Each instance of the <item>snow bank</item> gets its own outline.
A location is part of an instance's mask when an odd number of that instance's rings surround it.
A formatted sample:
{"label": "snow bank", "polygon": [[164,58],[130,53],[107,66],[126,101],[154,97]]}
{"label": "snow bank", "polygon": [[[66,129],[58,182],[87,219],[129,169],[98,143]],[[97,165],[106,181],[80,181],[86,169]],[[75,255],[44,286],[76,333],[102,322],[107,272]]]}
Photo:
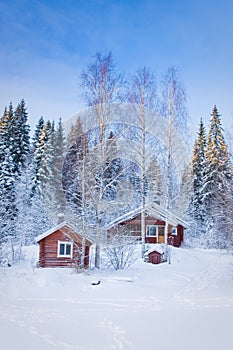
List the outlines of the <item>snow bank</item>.
{"label": "snow bank", "polygon": [[[223,251],[171,248],[171,264],[151,265],[140,260],[130,269],[122,271],[107,270],[78,274],[69,269],[39,269],[35,267],[39,249],[35,246],[25,249],[25,261],[17,266],[0,269],[0,315],[1,349],[17,350],[33,348],[33,350],[62,349],[91,350],[132,349],[143,350],[147,348],[159,348],[163,350],[204,349],[219,350],[225,347],[230,347],[233,340],[232,331],[233,307],[233,277],[232,272],[233,256]],[[100,284],[92,285],[93,280],[101,280]]]}

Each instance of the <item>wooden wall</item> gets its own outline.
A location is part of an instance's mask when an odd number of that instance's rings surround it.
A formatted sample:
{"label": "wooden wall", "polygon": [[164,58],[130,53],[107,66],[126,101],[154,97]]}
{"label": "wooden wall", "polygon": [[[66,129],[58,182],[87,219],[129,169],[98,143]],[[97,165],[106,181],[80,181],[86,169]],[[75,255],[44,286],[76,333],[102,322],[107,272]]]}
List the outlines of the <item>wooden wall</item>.
{"label": "wooden wall", "polygon": [[[183,241],[183,232],[184,230],[182,226],[180,225],[177,226],[177,235],[172,235],[172,227],[170,224],[168,227],[168,234],[169,240],[168,238],[168,243],[174,245],[175,247],[179,247]],[[165,221],[158,220],[155,218],[150,216],[146,216],[146,226],[148,225],[152,225],[165,226]],[[139,226],[141,232],[141,215],[139,214],[138,216],[130,220],[121,223],[120,225],[128,225],[128,224],[132,225]],[[153,243],[158,243],[156,237],[152,237],[146,236],[146,243],[155,244]],[[173,238],[171,240],[170,236],[171,237]]]}
{"label": "wooden wall", "polygon": [[[65,267],[80,266],[81,260],[81,243],[74,242],[73,247],[73,258],[67,257],[58,257],[58,241],[64,241],[70,242],[71,240],[59,230],[58,230],[43,239],[39,243],[40,247],[39,254],[39,267]],[[85,252],[84,265],[86,269],[89,265],[89,248],[87,245],[85,248]]]}

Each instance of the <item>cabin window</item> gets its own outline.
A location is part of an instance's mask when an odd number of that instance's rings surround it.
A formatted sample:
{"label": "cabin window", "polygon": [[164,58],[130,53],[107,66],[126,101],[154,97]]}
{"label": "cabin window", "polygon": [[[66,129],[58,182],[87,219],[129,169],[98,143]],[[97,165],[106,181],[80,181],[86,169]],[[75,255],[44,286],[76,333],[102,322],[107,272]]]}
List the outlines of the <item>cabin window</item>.
{"label": "cabin window", "polygon": [[66,242],[58,241],[58,257],[72,257],[73,250],[73,246],[72,242]]}
{"label": "cabin window", "polygon": [[152,237],[156,237],[157,235],[157,226],[155,225],[147,225],[146,235]]}
{"label": "cabin window", "polygon": [[173,227],[172,230],[172,235],[177,235],[177,227]]}
{"label": "cabin window", "polygon": [[154,225],[147,225],[146,231],[146,235],[149,237],[157,237],[158,240],[159,238],[160,237],[164,236],[165,232],[165,228],[164,226]]}
{"label": "cabin window", "polygon": [[130,236],[137,237],[141,235],[140,226],[141,225],[133,224],[128,224],[126,227],[126,231]]}

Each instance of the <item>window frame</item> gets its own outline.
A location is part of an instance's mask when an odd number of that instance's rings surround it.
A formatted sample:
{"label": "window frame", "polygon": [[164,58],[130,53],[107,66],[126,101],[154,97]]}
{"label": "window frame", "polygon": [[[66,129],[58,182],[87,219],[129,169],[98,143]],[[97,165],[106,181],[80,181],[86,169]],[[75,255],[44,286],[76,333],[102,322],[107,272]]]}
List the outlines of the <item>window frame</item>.
{"label": "window frame", "polygon": [[[177,236],[178,232],[177,232],[177,227],[175,227],[173,225],[172,230],[171,230],[172,236]],[[173,231],[173,230],[175,230]],[[175,232],[174,232],[175,231]]]}
{"label": "window frame", "polygon": [[[156,225],[146,225],[146,236],[149,237],[153,237],[151,238],[156,237],[157,239],[158,235],[158,226]],[[149,234],[150,230],[151,227],[155,227],[156,228],[155,232],[156,230],[156,234],[155,235],[151,235]]]}
{"label": "window frame", "polygon": [[[67,241],[62,241],[58,240],[58,246],[57,257],[60,258],[72,258],[73,256],[73,242]],[[64,254],[60,254],[60,248],[63,243],[65,245],[64,250]],[[70,246],[70,254],[66,254],[67,252],[67,246]]]}
{"label": "window frame", "polygon": [[[151,237],[154,238],[155,236],[158,241],[159,233],[159,229],[160,227],[163,228],[164,233],[163,236],[165,236],[165,226],[160,224],[161,225],[155,225],[151,224],[153,225],[146,225],[146,233],[146,237]],[[147,232],[148,232],[150,227],[155,227],[156,229],[156,235],[149,235]]]}

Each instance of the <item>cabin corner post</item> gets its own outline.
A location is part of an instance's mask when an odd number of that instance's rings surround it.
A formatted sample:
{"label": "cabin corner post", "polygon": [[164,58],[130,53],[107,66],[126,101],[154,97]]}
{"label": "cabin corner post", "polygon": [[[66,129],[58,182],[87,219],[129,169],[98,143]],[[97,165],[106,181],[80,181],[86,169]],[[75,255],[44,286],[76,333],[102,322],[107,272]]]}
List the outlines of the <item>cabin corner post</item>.
{"label": "cabin corner post", "polygon": [[144,258],[145,252],[146,248],[145,250],[146,238],[146,229],[145,224],[146,226],[145,213],[145,209],[143,209],[141,215],[141,245],[142,243],[141,252],[141,257]]}

